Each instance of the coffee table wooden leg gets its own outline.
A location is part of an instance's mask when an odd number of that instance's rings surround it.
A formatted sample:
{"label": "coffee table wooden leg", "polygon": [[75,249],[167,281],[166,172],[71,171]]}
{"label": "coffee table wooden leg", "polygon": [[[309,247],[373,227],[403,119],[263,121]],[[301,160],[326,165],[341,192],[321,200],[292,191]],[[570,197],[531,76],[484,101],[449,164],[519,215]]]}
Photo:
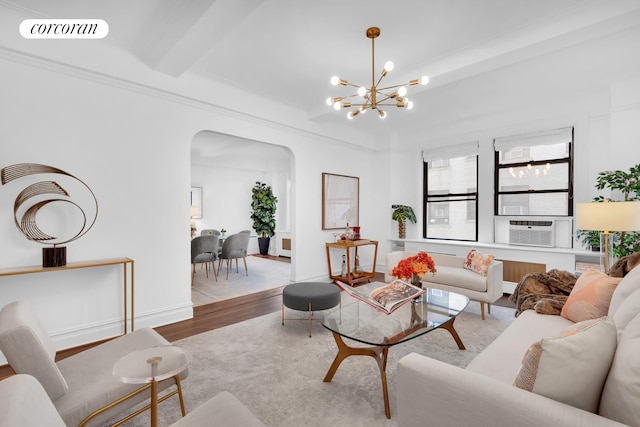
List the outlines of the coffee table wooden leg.
{"label": "coffee table wooden leg", "polygon": [[441,328],[445,329],[450,332],[458,346],[460,350],[464,350],[466,349],[456,330],[454,328],[454,323],[455,317],[452,317],[451,319],[442,325],[441,324]]}
{"label": "coffee table wooden leg", "polygon": [[345,344],[341,336],[335,333],[332,333],[338,347],[338,352],[323,381],[330,382],[343,360],[350,356],[361,355],[373,357],[376,361],[380,371],[382,382],[384,403],[385,407],[385,415],[390,420],[390,409],[387,384],[386,369],[388,351],[389,347],[371,347],[367,348],[351,347]]}

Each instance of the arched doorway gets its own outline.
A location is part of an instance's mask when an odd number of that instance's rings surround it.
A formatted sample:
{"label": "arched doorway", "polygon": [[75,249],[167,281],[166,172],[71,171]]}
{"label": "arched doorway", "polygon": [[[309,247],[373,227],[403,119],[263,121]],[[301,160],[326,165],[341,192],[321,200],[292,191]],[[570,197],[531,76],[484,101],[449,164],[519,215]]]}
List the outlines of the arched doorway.
{"label": "arched doorway", "polygon": [[[198,235],[202,229],[225,229],[227,235],[251,229],[251,236],[248,252],[251,256],[247,257],[248,273],[246,277],[241,261],[238,270],[232,268],[227,281],[224,265],[217,283],[211,273],[208,278],[197,270],[195,284],[192,288],[192,299],[194,306],[286,285],[291,281],[292,253],[282,239],[290,239],[291,225],[291,183],[293,156],[289,148],[211,131],[202,131],[195,135],[191,144],[191,185],[202,190],[201,217],[193,220]],[[251,189],[258,181],[271,186],[278,200],[278,208],[276,212],[276,236],[272,237],[267,259],[254,256],[258,253],[257,240],[250,216]]]}

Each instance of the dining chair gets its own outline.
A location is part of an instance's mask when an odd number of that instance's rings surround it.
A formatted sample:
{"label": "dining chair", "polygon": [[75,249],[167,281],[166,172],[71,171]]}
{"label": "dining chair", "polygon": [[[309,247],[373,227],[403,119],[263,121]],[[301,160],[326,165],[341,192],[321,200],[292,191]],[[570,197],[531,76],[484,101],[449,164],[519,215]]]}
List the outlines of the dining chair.
{"label": "dining chair", "polygon": [[196,269],[196,264],[204,264],[207,279],[210,264],[214,274],[215,279],[217,282],[218,273],[214,261],[218,259],[219,251],[219,240],[217,235],[205,235],[203,236],[198,236],[192,239],[191,244],[191,254],[192,274],[191,283],[193,286]]}
{"label": "dining chair", "polygon": [[250,234],[247,230],[230,236],[226,238],[222,246],[218,264],[218,273],[222,265],[222,261],[226,260],[226,277],[228,280],[229,268],[232,260],[236,259],[236,270],[238,273],[238,259],[242,257],[244,264],[245,272],[248,277],[248,273],[246,259]]}
{"label": "dining chair", "polygon": [[[0,309],[0,349],[16,374],[30,374],[39,381],[67,426],[98,426],[149,400],[150,384],[142,385],[126,384],[117,380],[112,373],[113,366],[122,357],[132,352],[150,347],[170,345],[168,341],[151,328],[142,328],[103,343],[56,362],[56,349],[52,340],[38,318],[31,304],[25,301],[14,301]],[[161,397],[161,401],[178,394],[182,415],[186,414],[180,382],[189,375],[187,369],[182,373],[157,383],[159,392],[175,385],[177,389]],[[149,405],[124,417],[121,421],[130,419],[149,408]]]}
{"label": "dining chair", "polygon": [[201,236],[209,235],[213,235],[220,236],[221,234],[221,232],[219,230],[215,229],[205,229],[201,230]]}

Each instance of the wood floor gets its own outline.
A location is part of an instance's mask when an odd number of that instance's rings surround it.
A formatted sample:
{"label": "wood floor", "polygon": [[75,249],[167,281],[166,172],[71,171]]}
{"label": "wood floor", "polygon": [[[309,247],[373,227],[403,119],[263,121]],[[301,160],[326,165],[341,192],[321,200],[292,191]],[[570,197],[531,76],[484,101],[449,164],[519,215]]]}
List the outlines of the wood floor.
{"label": "wood floor", "polygon": [[[166,339],[171,342],[207,331],[212,330],[281,310],[282,292],[282,287],[267,290],[235,298],[194,307],[194,317],[191,319],[155,328],[153,328]],[[60,351],[56,354],[56,361],[63,359],[92,347],[105,341],[100,341]],[[0,379],[14,374],[13,370],[7,365],[0,365]],[[290,262],[287,258],[279,257],[277,261]]]}

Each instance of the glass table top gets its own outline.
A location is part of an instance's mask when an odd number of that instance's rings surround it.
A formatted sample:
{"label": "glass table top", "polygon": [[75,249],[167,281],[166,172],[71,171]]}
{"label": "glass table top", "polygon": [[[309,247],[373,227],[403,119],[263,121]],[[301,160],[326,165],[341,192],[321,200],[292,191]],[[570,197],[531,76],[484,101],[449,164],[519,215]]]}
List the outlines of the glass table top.
{"label": "glass table top", "polygon": [[171,345],[158,346],[132,352],[118,360],[113,367],[113,374],[119,381],[129,384],[140,384],[149,383],[153,381],[160,381],[180,373],[188,367],[190,360],[190,356],[186,351],[179,347]]}
{"label": "glass table top", "polygon": [[[367,303],[345,294],[347,300],[343,302],[342,307],[329,312],[324,318],[322,323],[324,327],[343,337],[374,346],[390,346],[410,340],[436,329],[454,318],[465,309],[469,302],[469,298],[456,293],[428,288],[420,298],[420,303],[408,302],[389,315]],[[373,282],[357,288],[370,291],[384,285],[384,283]]]}

